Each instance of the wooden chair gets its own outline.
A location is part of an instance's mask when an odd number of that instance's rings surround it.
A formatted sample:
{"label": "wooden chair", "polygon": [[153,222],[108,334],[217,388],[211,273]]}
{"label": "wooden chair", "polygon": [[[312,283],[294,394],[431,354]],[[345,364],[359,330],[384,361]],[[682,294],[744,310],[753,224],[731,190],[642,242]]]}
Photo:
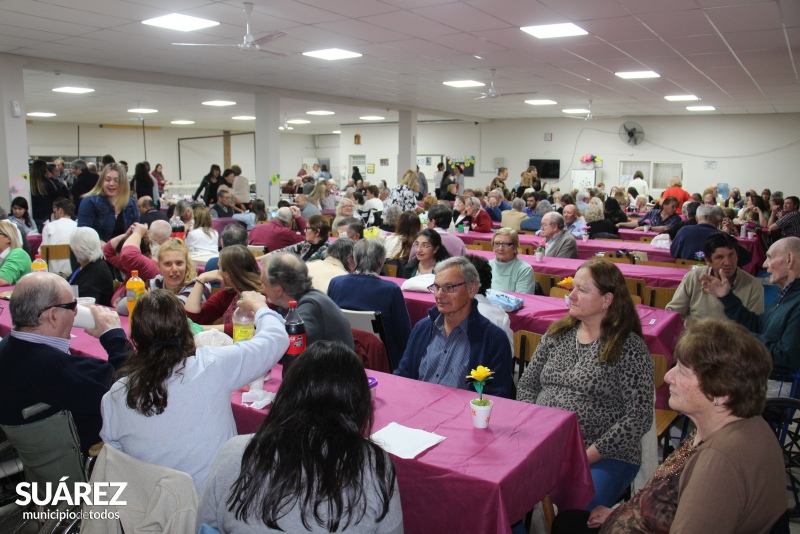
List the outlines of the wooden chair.
{"label": "wooden chair", "polygon": [[656,266],[660,267],[677,268],[689,268],[683,265],[679,265],[675,263],[654,261],[650,261],[640,260],[642,261],[637,261],[637,265]]}
{"label": "wooden chair", "polygon": [[615,253],[610,252],[606,252],[606,255],[602,257],[598,257],[598,259],[605,261],[622,264],[631,264],[631,258],[624,256],[616,257]]}
{"label": "wooden chair", "polygon": [[465,245],[466,249],[471,250],[483,250],[483,248],[480,244],[470,243],[472,244],[467,244]]}
{"label": "wooden chair", "polygon": [[518,249],[518,253],[520,254],[529,255],[533,255],[534,251],[534,249],[532,245],[520,245]]}
{"label": "wooden chair", "polygon": [[543,335],[524,330],[514,331],[514,360],[518,367],[518,381],[522,377],[525,367],[530,361]]}
{"label": "wooden chair", "polygon": [[643,303],[642,298],[637,295],[635,295],[631,294],[630,296],[634,306],[641,304]]}
{"label": "wooden chair", "polygon": [[643,300],[651,306],[656,308],[665,309],[666,305],[671,301],[677,289],[678,288],[671,288],[651,287],[647,286],[644,292],[648,293]]}
{"label": "wooden chair", "polygon": [[476,240],[472,243],[482,246],[481,250],[488,251],[493,251],[493,246],[491,241],[481,240]]}
{"label": "wooden chair", "polygon": [[256,224],[258,225],[267,224],[271,221],[258,221]]}
{"label": "wooden chair", "polygon": [[386,264],[384,265],[384,269],[385,271],[387,276],[393,277],[397,277],[397,272],[398,270],[397,265]]}
{"label": "wooden chair", "polygon": [[635,278],[625,278],[626,284],[628,288],[631,295],[633,296],[635,295],[640,297],[640,301],[644,296],[646,284],[645,279]]}
{"label": "wooden chair", "polygon": [[549,294],[550,297],[561,298],[569,295],[571,291],[560,287],[554,286],[556,287],[551,287]]}
{"label": "wooden chair", "polygon": [[700,261],[688,259],[678,258],[675,263],[679,266],[684,266],[690,268],[696,265],[700,265]]}
{"label": "wooden chair", "polygon": [[639,238],[639,242],[645,242],[649,243],[652,242],[653,238],[652,236],[642,236]]}
{"label": "wooden chair", "polygon": [[[665,449],[664,458],[667,456],[666,452],[667,444],[669,440],[668,432],[680,416],[678,412],[667,409],[655,409],[656,427],[656,434],[659,441],[662,437],[666,437],[664,448]],[[668,360],[664,355],[652,354],[651,357],[654,364],[654,384],[655,388],[661,388],[665,383],[664,377],[668,369]]]}
{"label": "wooden chair", "polygon": [[544,295],[549,295],[551,287],[552,287],[556,284],[553,280],[553,276],[538,272],[534,272],[535,279],[542,291]]}
{"label": "wooden chair", "polygon": [[62,244],[58,245],[41,245],[40,250],[41,256],[48,264],[48,271],[52,272],[52,271],[49,265],[52,260],[69,260],[71,252],[70,245],[68,244]]}
{"label": "wooden chair", "polygon": [[339,233],[336,231],[330,231],[329,234],[329,236],[334,237],[339,237]]}

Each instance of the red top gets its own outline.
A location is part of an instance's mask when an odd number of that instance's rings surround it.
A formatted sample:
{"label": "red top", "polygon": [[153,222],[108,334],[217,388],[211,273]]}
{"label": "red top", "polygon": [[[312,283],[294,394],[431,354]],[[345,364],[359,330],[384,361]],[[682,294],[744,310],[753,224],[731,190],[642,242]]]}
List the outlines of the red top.
{"label": "red top", "polygon": [[688,192],[684,190],[679,186],[674,186],[665,190],[661,198],[665,199],[670,196],[673,196],[678,199],[678,204],[676,212],[678,214],[682,214],[682,206],[686,201],[691,200],[691,196]]}
{"label": "red top", "polygon": [[197,313],[186,311],[187,317],[199,325],[210,325],[222,317],[223,320],[224,332],[231,337],[233,332],[232,314],[237,300],[237,296],[236,292],[229,292],[223,289],[213,294],[201,307],[201,311]]}
{"label": "red top", "polygon": [[482,209],[473,217],[473,220],[471,226],[471,231],[487,233],[492,232],[493,228],[493,223],[488,213]]}
{"label": "red top", "polygon": [[269,223],[257,225],[250,230],[249,237],[249,244],[266,246],[269,251],[273,251],[296,244],[305,240],[305,231],[306,225],[305,220],[299,216],[296,220],[298,231],[293,230],[277,219],[273,219]]}

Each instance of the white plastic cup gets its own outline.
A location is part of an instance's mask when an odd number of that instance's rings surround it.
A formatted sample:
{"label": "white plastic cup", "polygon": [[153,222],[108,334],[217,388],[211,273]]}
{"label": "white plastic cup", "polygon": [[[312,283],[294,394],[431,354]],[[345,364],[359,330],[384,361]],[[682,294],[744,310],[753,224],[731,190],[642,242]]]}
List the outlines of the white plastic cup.
{"label": "white plastic cup", "polygon": [[588,242],[590,236],[587,234],[583,234],[582,237],[583,242]]}
{"label": "white plastic cup", "polygon": [[650,228],[650,226],[648,225],[643,225],[643,230],[644,232],[648,232]]}
{"label": "white plastic cup", "polygon": [[90,309],[82,304],[77,304],[77,313],[74,320],[73,325],[74,328],[95,328],[95,323],[94,318]]}
{"label": "white plastic cup", "polygon": [[755,232],[752,231],[748,231],[747,233],[747,237],[751,239],[755,237]]}
{"label": "white plastic cup", "polygon": [[251,391],[258,390],[263,390],[264,380],[264,376],[261,376],[249,384],[250,388]]}
{"label": "white plastic cup", "polygon": [[465,224],[463,228],[463,232],[464,234],[468,234],[470,231],[470,226],[469,224]]}

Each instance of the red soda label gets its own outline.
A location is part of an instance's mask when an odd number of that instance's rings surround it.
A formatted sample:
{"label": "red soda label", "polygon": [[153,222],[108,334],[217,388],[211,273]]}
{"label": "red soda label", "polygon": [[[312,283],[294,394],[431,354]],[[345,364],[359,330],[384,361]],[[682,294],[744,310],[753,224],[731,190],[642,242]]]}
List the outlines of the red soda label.
{"label": "red soda label", "polygon": [[299,355],[303,353],[306,347],[306,333],[300,333],[298,334],[289,334],[289,346],[285,354],[292,355]]}

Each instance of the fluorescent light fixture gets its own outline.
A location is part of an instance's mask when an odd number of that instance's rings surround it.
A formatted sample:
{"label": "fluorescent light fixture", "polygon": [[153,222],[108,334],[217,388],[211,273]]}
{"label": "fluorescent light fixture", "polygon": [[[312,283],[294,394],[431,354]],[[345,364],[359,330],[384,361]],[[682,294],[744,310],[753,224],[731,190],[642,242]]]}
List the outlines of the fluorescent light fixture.
{"label": "fluorescent light fixture", "polygon": [[55,117],[57,113],[47,112],[30,112],[25,115],[32,117]]}
{"label": "fluorescent light fixture", "polygon": [[663,97],[669,101],[693,101],[700,100],[700,98],[694,95],[672,95],[668,96]]}
{"label": "fluorescent light fixture", "polygon": [[309,120],[301,119],[295,119],[291,120],[286,121],[290,124],[309,124],[310,122]]}
{"label": "fluorescent light fixture", "polygon": [[285,130],[291,130],[295,129],[292,127],[284,128],[283,126],[279,126],[279,130],[283,131],[283,130],[287,129]]}
{"label": "fluorescent light fixture", "polygon": [[474,55],[473,57],[477,58],[475,59],[483,60],[483,58],[482,57],[478,55]]}
{"label": "fluorescent light fixture", "polygon": [[341,131],[340,130],[336,130],[331,133],[333,134],[341,134]]}
{"label": "fluorescent light fixture", "polygon": [[145,108],[133,108],[127,110],[128,112],[133,113],[145,114],[156,113],[159,111],[155,109]]}
{"label": "fluorescent light fixture", "polygon": [[191,16],[175,13],[142,21],[142,24],[180,31],[184,32],[188,32],[219,25],[219,22],[209,20]]}
{"label": "fluorescent light fixture", "polygon": [[302,53],[305,56],[332,61],[330,60],[337,60],[361,57],[362,54],[336,48],[328,49],[306,52]]}
{"label": "fluorescent light fixture", "polygon": [[521,27],[520,30],[540,39],[544,39],[582,35],[586,35],[589,33],[573,23],[563,23],[561,24],[556,24],[533,26]]}
{"label": "fluorescent light fixture", "polygon": [[202,105],[222,107],[227,106],[231,106],[236,105],[236,102],[232,101],[216,100],[212,100],[214,101],[210,101],[202,102]]}
{"label": "fluorescent light fixture", "polygon": [[85,87],[76,87],[66,86],[52,89],[52,91],[56,92],[76,94],[82,94],[94,92],[95,90],[91,88]]}
{"label": "fluorescent light fixture", "polygon": [[235,116],[231,118],[234,120],[246,121],[255,120],[256,120],[256,117],[254,116]]}
{"label": "fluorescent light fixture", "polygon": [[307,111],[306,114],[313,115],[322,116],[333,115],[336,113],[335,112],[323,110],[316,110],[314,111]]}
{"label": "fluorescent light fixture", "polygon": [[615,75],[621,78],[626,79],[634,79],[653,78],[657,78],[661,76],[653,71],[631,71],[629,72],[616,72]]}
{"label": "fluorescent light fixture", "polygon": [[195,124],[195,121],[187,120],[175,120],[170,122],[172,123],[170,124],[177,125],[188,125]]}
{"label": "fluorescent light fixture", "polygon": [[385,120],[385,117],[379,116],[363,116],[359,117],[360,120],[369,121],[378,121]]}
{"label": "fluorescent light fixture", "polygon": [[713,106],[689,106],[685,108],[690,111],[715,111],[715,107]]}
{"label": "fluorescent light fixture", "polygon": [[451,81],[443,82],[444,85],[452,87],[460,88],[477,87],[482,87],[486,84],[478,81],[470,80],[457,80],[455,81]]}
{"label": "fluorescent light fixture", "polygon": [[563,109],[562,111],[563,113],[572,114],[578,114],[589,113],[589,109],[576,108],[572,108],[574,109]]}
{"label": "fluorescent light fixture", "polygon": [[535,106],[554,105],[558,103],[555,101],[543,99],[544,100],[526,100],[525,103],[531,105]]}

